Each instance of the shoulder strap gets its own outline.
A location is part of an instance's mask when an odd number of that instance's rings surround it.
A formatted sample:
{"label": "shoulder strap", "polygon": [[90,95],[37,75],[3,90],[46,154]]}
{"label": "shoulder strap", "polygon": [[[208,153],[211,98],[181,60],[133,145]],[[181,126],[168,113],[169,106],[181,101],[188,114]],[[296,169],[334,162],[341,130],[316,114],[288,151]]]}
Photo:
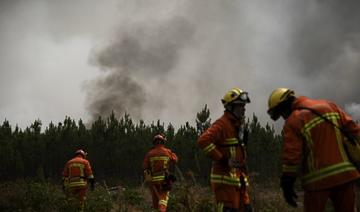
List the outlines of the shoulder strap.
{"label": "shoulder strap", "polygon": [[332,125],[338,129],[351,143],[355,144],[355,138],[347,133],[344,129],[335,124],[330,120],[321,114],[316,110],[312,108],[302,107],[296,107],[298,108],[294,108],[297,109],[301,110],[302,109],[311,111],[311,112],[320,117],[324,120]]}

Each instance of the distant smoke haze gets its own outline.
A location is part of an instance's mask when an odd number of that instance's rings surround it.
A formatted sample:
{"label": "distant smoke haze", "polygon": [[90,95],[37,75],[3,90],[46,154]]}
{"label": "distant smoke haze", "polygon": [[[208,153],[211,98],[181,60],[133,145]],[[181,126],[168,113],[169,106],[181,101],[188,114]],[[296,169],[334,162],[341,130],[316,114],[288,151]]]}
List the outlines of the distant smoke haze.
{"label": "distant smoke haze", "polygon": [[346,112],[348,112],[350,116],[351,115],[354,120],[358,120],[360,123],[360,104],[358,103],[349,103],[351,104],[346,104],[345,107]]}
{"label": "distant smoke haze", "polygon": [[333,99],[337,101],[341,104],[354,101],[359,101],[358,91],[360,88],[360,84],[355,82],[360,76],[360,25],[358,24],[360,20],[360,13],[357,12],[360,7],[360,2],[352,0],[345,3],[343,1],[332,0],[328,1],[306,1],[306,4],[298,2],[298,12],[294,11],[293,17],[292,44],[291,56],[298,69],[297,71],[308,81],[307,84],[311,90],[309,92],[313,96]]}
{"label": "distant smoke haze", "polygon": [[107,116],[112,110],[120,117],[126,112],[136,119],[151,121],[159,119],[178,126],[187,121],[194,122],[196,114],[207,104],[213,121],[224,112],[220,100],[229,88],[238,87],[249,92],[252,101],[247,107],[246,113],[250,118],[254,112],[261,122],[273,124],[280,130],[282,123],[271,121],[266,113],[268,94],[277,87],[290,87],[299,95],[332,100],[344,108],[360,101],[358,94],[360,74],[360,1],[320,0],[289,1],[277,0],[270,1],[260,0],[231,1],[205,0],[194,1],[190,0],[173,1],[169,0],[111,0],[104,2],[93,0],[62,1],[40,0],[2,0],[0,4],[0,98],[0,118],[26,126],[38,117],[46,123],[50,121],[61,121],[66,115],[90,122],[98,116]]}
{"label": "distant smoke haze", "polygon": [[[112,80],[117,86],[106,83],[95,83],[90,90],[108,90],[107,86],[118,88],[119,95],[108,94],[114,98],[107,98],[105,91],[102,99],[94,98],[93,92],[87,93],[94,100],[90,101],[90,111],[93,115],[108,114],[110,109],[116,106],[119,113],[126,111],[138,118],[153,119],[160,118],[169,121],[179,121],[192,120],[203,105],[208,104],[213,116],[219,116],[222,110],[220,99],[227,89],[237,86],[250,92],[252,103],[248,107],[248,115],[255,113],[264,121],[269,121],[265,111],[267,98],[272,89],[285,86],[295,89],[297,94],[318,98],[329,98],[342,106],[348,102],[359,100],[356,91],[360,85],[356,82],[360,77],[360,51],[359,26],[360,16],[358,12],[360,2],[351,1],[347,4],[337,1],[308,1],[302,2],[294,1],[286,2],[280,1],[268,3],[261,1],[227,2],[215,1],[183,1],[179,3],[169,3],[165,1],[158,1],[154,4],[137,1],[127,5],[126,9],[135,11],[135,21],[119,21],[119,30],[105,48],[95,53],[96,64],[102,69],[110,72],[107,77],[115,74],[117,79],[128,78],[138,89],[128,89],[126,84],[121,84],[116,80]],[[139,11],[148,11],[145,15]],[[123,98],[130,98],[125,102]]]}

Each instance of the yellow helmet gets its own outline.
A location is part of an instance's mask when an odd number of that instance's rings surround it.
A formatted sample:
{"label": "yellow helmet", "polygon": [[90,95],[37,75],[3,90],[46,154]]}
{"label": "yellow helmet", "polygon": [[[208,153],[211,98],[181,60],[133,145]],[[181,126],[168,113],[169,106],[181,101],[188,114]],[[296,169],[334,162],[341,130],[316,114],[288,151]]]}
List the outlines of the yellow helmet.
{"label": "yellow helmet", "polygon": [[250,103],[250,100],[247,92],[243,91],[239,88],[233,88],[226,93],[221,101],[224,106],[225,107],[231,104],[236,103]]}
{"label": "yellow helmet", "polygon": [[159,141],[162,142],[166,142],[167,140],[164,134],[159,134],[161,133],[157,134],[153,137],[153,142]]}
{"label": "yellow helmet", "polygon": [[86,158],[87,154],[87,152],[83,151],[85,150],[79,149],[75,151],[75,155],[80,155],[84,158]]}
{"label": "yellow helmet", "polygon": [[278,119],[280,115],[275,113],[274,109],[282,103],[289,99],[290,97],[294,97],[295,95],[294,91],[290,89],[286,88],[276,88],[270,95],[268,101],[268,113],[273,120],[277,120]]}

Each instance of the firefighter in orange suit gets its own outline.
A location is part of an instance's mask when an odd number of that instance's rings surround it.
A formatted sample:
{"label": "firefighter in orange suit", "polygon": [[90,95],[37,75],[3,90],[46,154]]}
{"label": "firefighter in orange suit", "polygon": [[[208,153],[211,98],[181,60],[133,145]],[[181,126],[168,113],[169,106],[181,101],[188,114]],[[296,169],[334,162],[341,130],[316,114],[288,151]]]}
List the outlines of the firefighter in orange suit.
{"label": "firefighter in orange suit", "polygon": [[295,200],[297,196],[293,188],[298,171],[301,170],[301,177],[302,185],[305,191],[304,198],[304,210],[308,212],[319,212],[324,211],[326,202],[330,198],[336,211],[349,212],[355,212],[355,189],[354,180],[358,179],[360,175],[356,168],[349,160],[343,145],[344,134],[341,132],[340,128],[355,137],[359,138],[360,134],[360,127],[342,110],[336,105],[330,101],[324,100],[311,99],[304,96],[296,97],[294,91],[287,88],[278,88],[273,91],[269,97],[268,104],[268,113],[273,120],[277,120],[281,116],[285,121],[283,132],[284,140],[282,156],[282,170],[281,185],[284,197],[289,205],[296,207],[297,204]]}
{"label": "firefighter in orange suit", "polygon": [[87,153],[80,149],[75,152],[75,157],[70,160],[66,163],[63,172],[63,189],[66,194],[70,200],[74,200],[78,203],[80,211],[83,211],[84,207],[84,203],[86,198],[86,194],[88,182],[90,183],[91,190],[94,190],[95,182],[93,173],[89,162],[86,158]]}
{"label": "firefighter in orange suit", "polygon": [[171,166],[176,164],[178,160],[177,155],[169,149],[165,147],[166,137],[162,134],[156,134],[153,139],[153,147],[146,155],[143,162],[143,166],[145,181],[148,185],[152,196],[153,208],[159,210],[157,211],[165,212],[166,210],[172,183],[175,182],[176,179],[174,175],[170,174],[169,169]]}
{"label": "firefighter in orange suit", "polygon": [[247,189],[248,185],[248,179],[246,167],[246,161],[245,142],[247,135],[247,130],[245,126],[245,105],[250,102],[248,93],[238,88],[233,88],[224,95],[222,102],[225,108],[224,114],[209,127],[198,139],[198,145],[212,160],[212,166],[210,180],[211,186],[215,196],[218,212],[252,211],[250,200]]}

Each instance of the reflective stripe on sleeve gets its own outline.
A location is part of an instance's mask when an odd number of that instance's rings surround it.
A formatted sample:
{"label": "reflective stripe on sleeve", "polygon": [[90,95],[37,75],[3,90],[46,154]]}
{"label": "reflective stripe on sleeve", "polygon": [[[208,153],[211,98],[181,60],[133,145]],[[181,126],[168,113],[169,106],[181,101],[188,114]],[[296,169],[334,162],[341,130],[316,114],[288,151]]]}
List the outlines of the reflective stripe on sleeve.
{"label": "reflective stripe on sleeve", "polygon": [[216,148],[216,146],[212,143],[210,144],[204,148],[203,147],[203,151],[205,152],[205,154],[211,153],[210,152]]}

